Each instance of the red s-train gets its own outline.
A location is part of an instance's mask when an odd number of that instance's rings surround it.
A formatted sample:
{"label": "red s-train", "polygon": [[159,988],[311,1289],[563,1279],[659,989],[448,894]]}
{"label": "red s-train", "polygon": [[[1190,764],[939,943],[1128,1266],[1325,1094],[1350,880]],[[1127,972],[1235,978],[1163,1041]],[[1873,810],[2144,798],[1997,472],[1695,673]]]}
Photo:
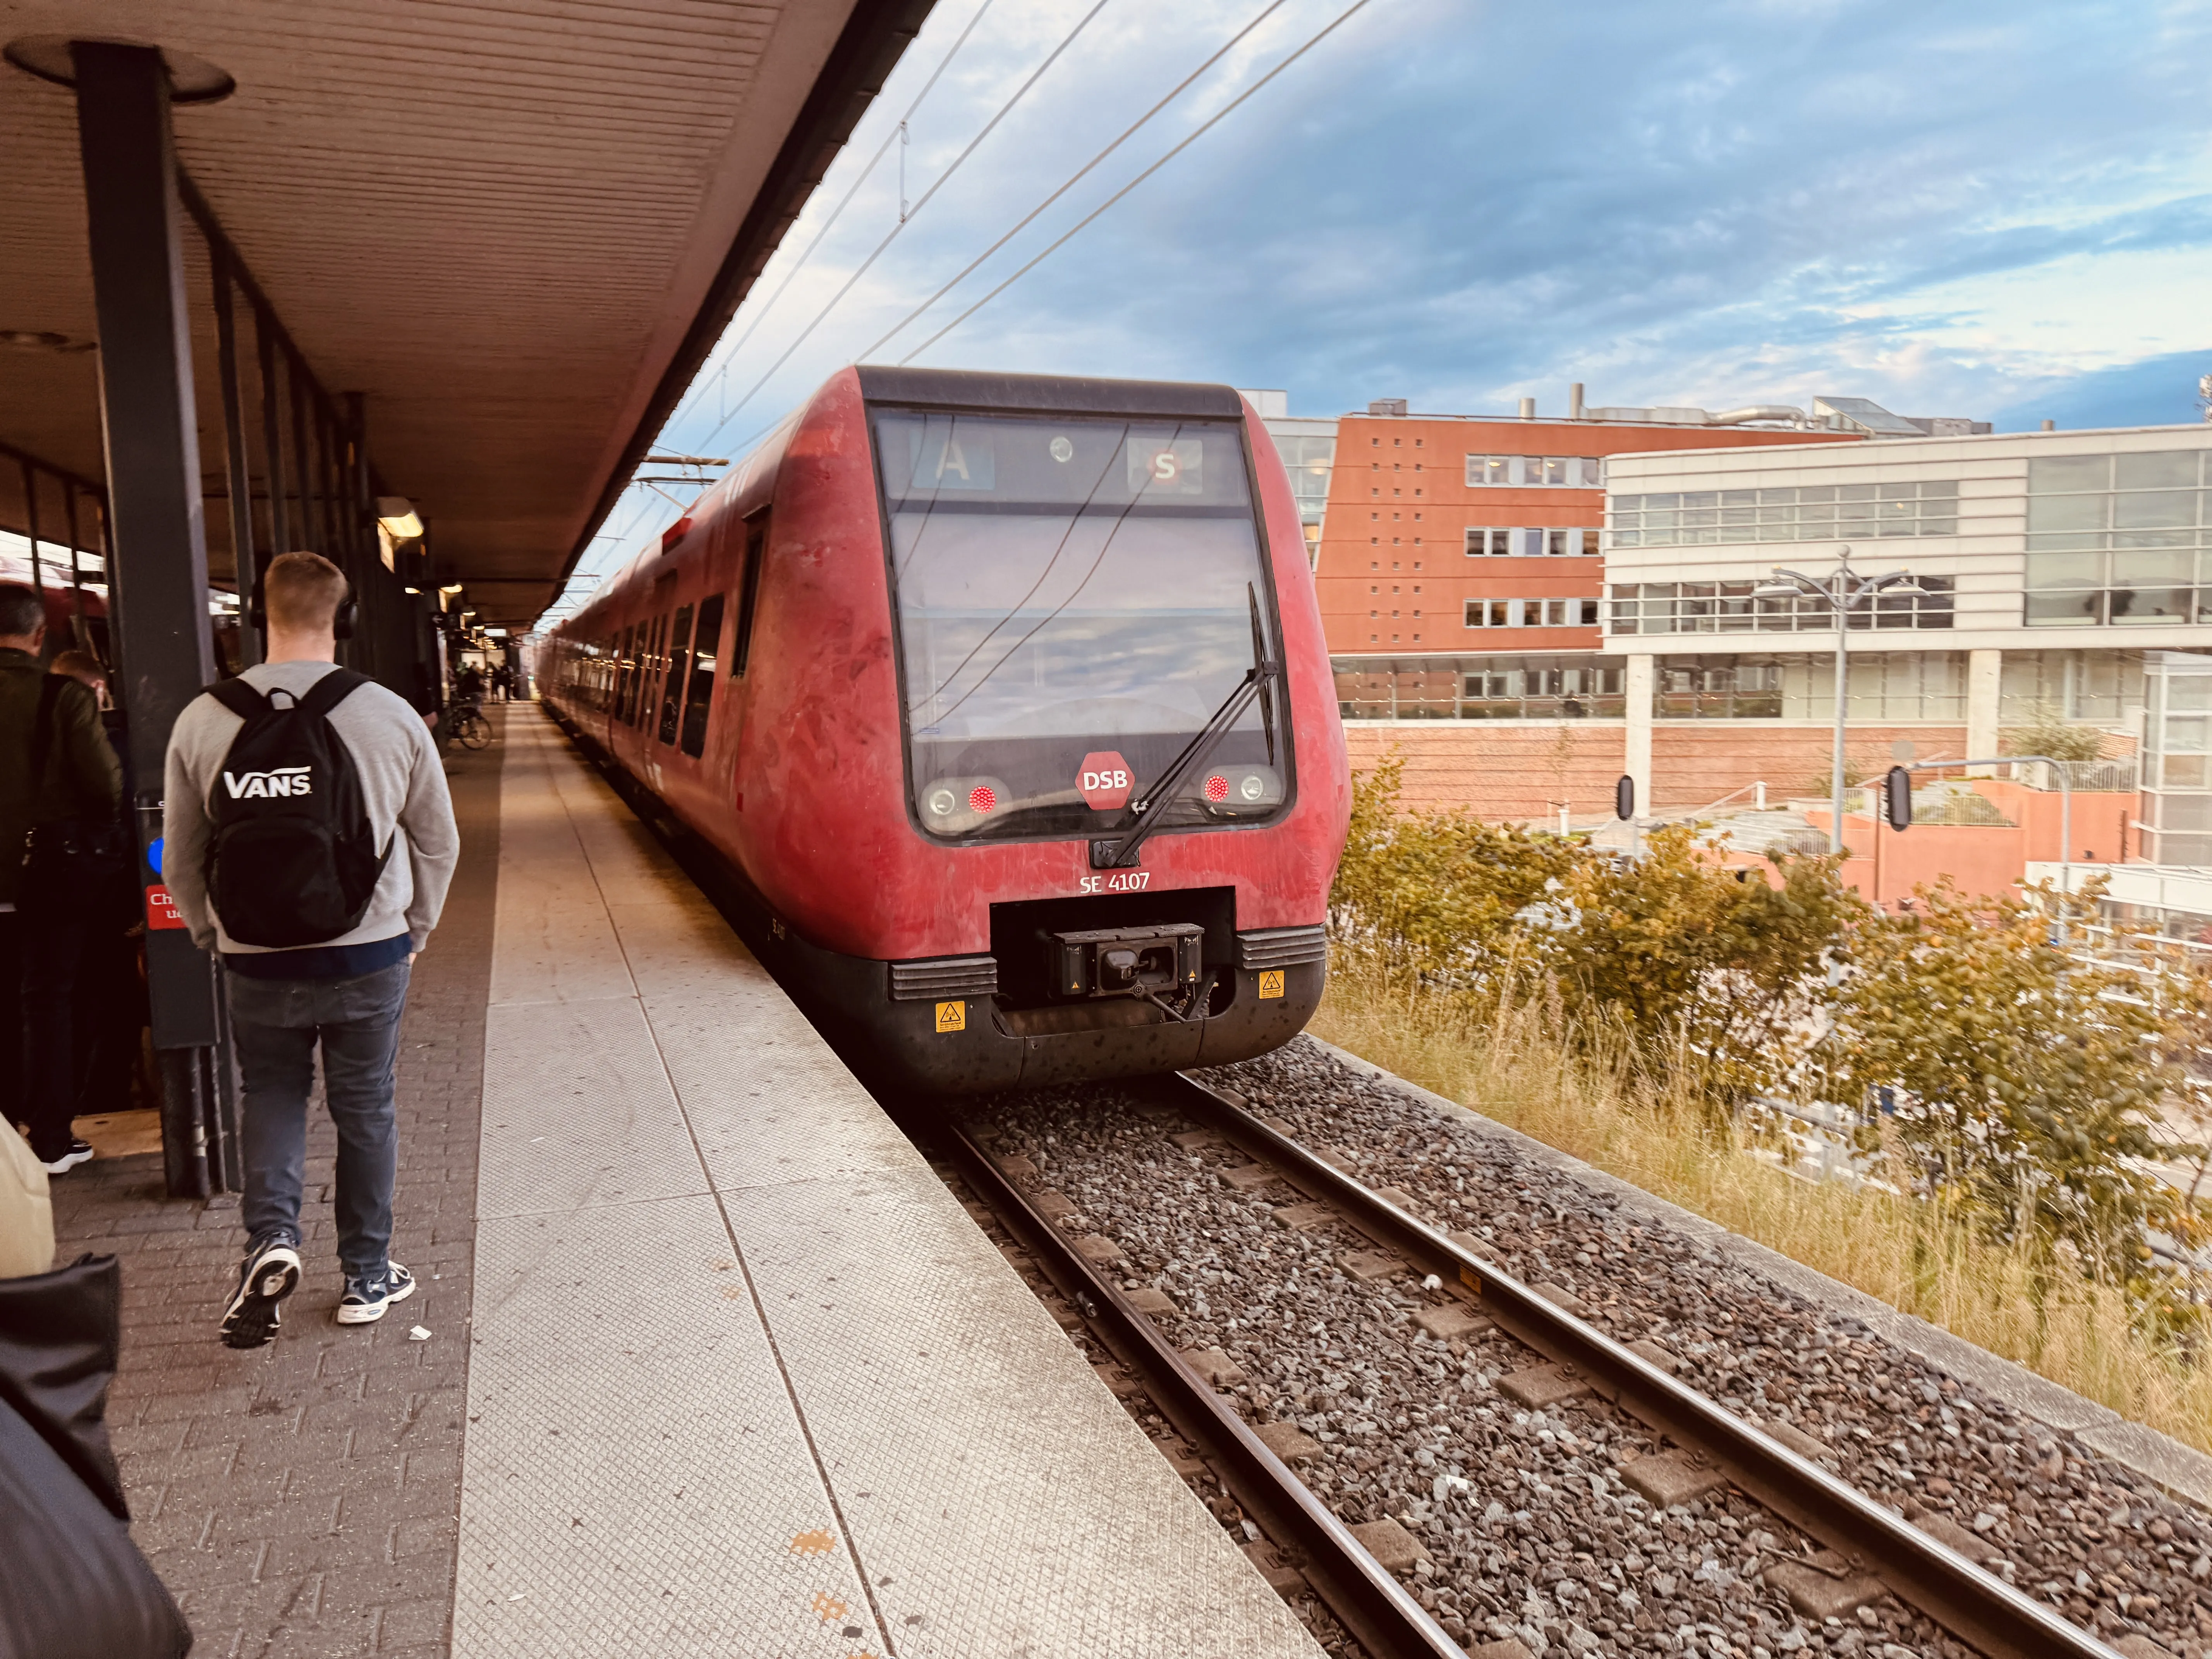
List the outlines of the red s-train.
{"label": "red s-train", "polygon": [[1323,921],[1350,804],[1346,751],[1300,522],[1283,467],[1255,413],[1228,387],[867,368],[844,370],[555,632],[539,682],[565,724],[716,850],[757,915],[742,930],[856,1067],[894,1085],[953,1093],[1227,1062],[1268,1051],[1299,1031],[1320,1000],[1327,965]]}

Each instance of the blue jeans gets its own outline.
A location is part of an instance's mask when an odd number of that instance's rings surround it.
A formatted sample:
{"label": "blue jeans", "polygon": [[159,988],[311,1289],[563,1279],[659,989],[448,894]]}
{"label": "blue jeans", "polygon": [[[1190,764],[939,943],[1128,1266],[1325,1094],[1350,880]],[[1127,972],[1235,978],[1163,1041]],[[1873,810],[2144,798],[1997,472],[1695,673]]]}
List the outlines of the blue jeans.
{"label": "blue jeans", "polygon": [[411,965],[404,962],[373,973],[346,978],[265,980],[226,972],[235,1048],[245,1084],[240,1129],[246,1181],[240,1216],[251,1242],[282,1236],[297,1245],[305,1170],[307,1110],[313,1081],[315,1049],[320,1044],[327,1106],[337,1133],[335,1213],[342,1269],[349,1279],[380,1276],[387,1266],[397,1160],[396,1057]]}

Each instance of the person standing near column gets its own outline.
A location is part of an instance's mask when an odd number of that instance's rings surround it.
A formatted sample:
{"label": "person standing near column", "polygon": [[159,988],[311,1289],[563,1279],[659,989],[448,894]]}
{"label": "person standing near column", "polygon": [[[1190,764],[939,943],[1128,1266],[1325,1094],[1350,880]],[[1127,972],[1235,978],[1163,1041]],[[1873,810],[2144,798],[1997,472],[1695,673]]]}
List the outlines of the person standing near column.
{"label": "person standing near column", "polygon": [[43,672],[40,659],[46,631],[43,599],[29,586],[0,583],[0,990],[7,994],[0,1012],[0,1104],[7,1123],[27,1120],[33,1153],[50,1176],[59,1175],[93,1157],[93,1148],[71,1133],[76,1079],[71,1018],[75,988],[97,912],[101,881],[127,869],[117,817],[121,794],[120,762],[105,738],[95,696],[78,679]]}
{"label": "person standing near column", "polygon": [[226,1345],[251,1349],[275,1339],[282,1303],[298,1285],[307,1107],[319,1045],[326,1100],[338,1137],[334,1209],[344,1290],[335,1316],[341,1324],[373,1323],[415,1290],[413,1277],[389,1256],[397,1165],[396,1058],[411,965],[435,927],[459,854],[458,833],[439,757],[422,720],[400,696],[335,665],[336,639],[351,629],[345,576],[319,555],[293,551],[272,560],[262,582],[268,659],[194,700],[177,719],[167,755],[164,879],[197,944],[220,952],[244,1090],[240,1132],[246,1184],[240,1212],[248,1243],[220,1328]]}

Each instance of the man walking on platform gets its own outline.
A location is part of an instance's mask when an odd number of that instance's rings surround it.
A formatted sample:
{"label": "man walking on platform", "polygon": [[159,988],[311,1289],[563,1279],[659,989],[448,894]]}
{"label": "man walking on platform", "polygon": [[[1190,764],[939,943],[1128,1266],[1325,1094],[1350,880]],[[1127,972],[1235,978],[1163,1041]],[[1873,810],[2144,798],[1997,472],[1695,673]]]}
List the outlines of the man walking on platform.
{"label": "man walking on platform", "polygon": [[335,1316],[341,1324],[372,1323],[415,1290],[412,1276],[389,1256],[397,1155],[395,1059],[411,965],[437,922],[459,848],[440,757],[419,716],[393,692],[335,665],[336,640],[350,633],[353,609],[343,574],[317,554],[294,551],[273,560],[262,583],[268,660],[199,696],[178,717],[167,751],[163,875],[169,892],[201,948],[219,950],[244,1087],[241,1132],[246,1180],[241,1216],[249,1243],[221,1328],[227,1345],[250,1349],[274,1340],[281,1304],[299,1281],[307,1112],[319,1043],[327,1106],[337,1132],[335,1210],[344,1291]]}

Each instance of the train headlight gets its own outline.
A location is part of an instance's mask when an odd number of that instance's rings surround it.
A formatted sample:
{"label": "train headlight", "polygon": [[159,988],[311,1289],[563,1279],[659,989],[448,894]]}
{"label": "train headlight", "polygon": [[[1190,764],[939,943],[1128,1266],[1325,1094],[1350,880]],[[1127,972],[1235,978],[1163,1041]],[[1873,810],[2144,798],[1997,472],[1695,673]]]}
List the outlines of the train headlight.
{"label": "train headlight", "polygon": [[1225,766],[1206,775],[1198,791],[1209,811],[1231,816],[1238,816],[1269,811],[1281,803],[1284,793],[1281,777],[1272,767],[1254,764]]}
{"label": "train headlight", "polygon": [[939,778],[928,783],[918,793],[917,805],[923,826],[932,833],[955,836],[972,834],[992,817],[1004,813],[1011,799],[1004,780],[992,775]]}

